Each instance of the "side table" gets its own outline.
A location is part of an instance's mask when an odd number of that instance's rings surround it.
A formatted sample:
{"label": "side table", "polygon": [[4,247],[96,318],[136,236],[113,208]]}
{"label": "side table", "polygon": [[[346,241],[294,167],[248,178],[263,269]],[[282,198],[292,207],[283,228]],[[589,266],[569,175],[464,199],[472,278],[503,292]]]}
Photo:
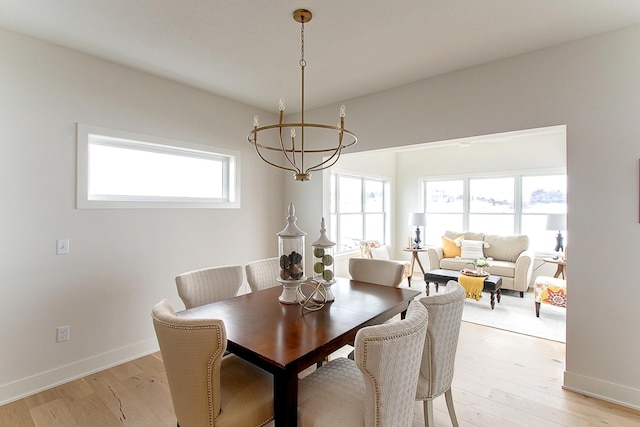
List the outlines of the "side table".
{"label": "side table", "polygon": [[566,269],[567,263],[565,259],[557,258],[558,259],[550,258],[544,258],[542,262],[555,264],[557,265],[557,269],[553,277],[558,279],[561,274],[562,278],[566,280]]}
{"label": "side table", "polygon": [[406,252],[411,252],[412,254],[410,264],[411,262],[411,275],[413,275],[415,262],[417,261],[418,264],[421,271],[423,275],[425,274],[425,270],[422,264],[418,254],[421,252],[427,252],[427,249],[422,248],[418,249],[410,248],[404,248],[403,251]]}

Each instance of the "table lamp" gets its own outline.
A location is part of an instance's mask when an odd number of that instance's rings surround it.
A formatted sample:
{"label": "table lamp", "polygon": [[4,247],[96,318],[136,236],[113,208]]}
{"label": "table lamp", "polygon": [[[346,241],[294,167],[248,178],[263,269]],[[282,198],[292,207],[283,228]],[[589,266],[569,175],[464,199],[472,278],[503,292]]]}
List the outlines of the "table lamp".
{"label": "table lamp", "polygon": [[420,230],[420,226],[426,226],[426,220],[427,218],[425,213],[410,213],[408,220],[409,226],[416,226],[415,234],[416,233],[414,241],[413,249],[421,249],[420,242],[421,244]]}
{"label": "table lamp", "polygon": [[564,251],[563,237],[561,231],[566,230],[566,214],[548,214],[547,219],[546,230],[557,230],[556,243],[555,251],[558,252]]}

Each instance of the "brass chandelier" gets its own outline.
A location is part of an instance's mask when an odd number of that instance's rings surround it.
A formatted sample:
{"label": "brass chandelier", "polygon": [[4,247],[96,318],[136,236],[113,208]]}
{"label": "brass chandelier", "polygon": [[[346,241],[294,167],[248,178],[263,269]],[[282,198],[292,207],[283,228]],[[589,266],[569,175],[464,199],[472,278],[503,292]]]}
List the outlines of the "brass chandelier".
{"label": "brass chandelier", "polygon": [[[298,181],[306,181],[310,179],[312,171],[319,171],[333,166],[339,158],[343,149],[353,146],[357,141],[356,134],[344,128],[345,106],[341,106],[339,110],[339,122],[337,126],[312,123],[305,123],[304,103],[305,99],[305,81],[304,74],[306,63],[304,56],[304,25],[312,19],[312,13],[305,9],[298,9],[293,14],[293,19],[301,24],[301,57],[299,63],[301,70],[301,121],[297,123],[283,123],[285,106],[284,99],[280,98],[279,107],[279,123],[260,127],[258,115],[253,118],[253,130],[248,134],[247,139],[255,148],[257,153],[262,160],[275,167],[294,172],[294,179]],[[318,128],[337,132],[337,142],[330,146],[305,148],[305,128]],[[276,130],[278,138],[271,143],[258,142],[258,133],[266,130]],[[300,137],[298,145],[296,139],[296,128],[300,129],[299,133]],[[290,137],[290,142],[283,139],[283,132]],[[269,151],[276,151],[281,153],[276,155],[268,155]],[[308,154],[314,156],[311,161],[307,158]],[[287,132],[286,128],[290,128]]]}

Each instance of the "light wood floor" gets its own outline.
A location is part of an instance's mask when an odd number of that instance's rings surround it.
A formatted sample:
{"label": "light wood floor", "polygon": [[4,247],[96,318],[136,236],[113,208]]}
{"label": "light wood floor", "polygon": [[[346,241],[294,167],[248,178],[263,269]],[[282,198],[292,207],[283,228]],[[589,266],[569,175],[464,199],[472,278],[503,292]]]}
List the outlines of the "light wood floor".
{"label": "light wood floor", "polygon": [[[609,403],[561,389],[561,380],[564,367],[564,344],[463,322],[459,344],[453,388],[453,396],[460,427],[479,426],[640,426],[640,413]],[[156,353],[0,407],[0,426],[83,427],[136,426],[145,427],[176,426],[172,405],[160,355]],[[434,401],[436,426],[451,426],[443,397]],[[413,427],[423,426],[421,402],[416,402]]]}

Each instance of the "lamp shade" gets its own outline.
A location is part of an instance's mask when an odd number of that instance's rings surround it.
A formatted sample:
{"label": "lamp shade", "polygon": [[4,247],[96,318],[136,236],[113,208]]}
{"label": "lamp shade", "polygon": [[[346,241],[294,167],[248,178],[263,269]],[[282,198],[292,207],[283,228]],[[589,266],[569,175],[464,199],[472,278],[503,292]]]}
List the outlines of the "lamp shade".
{"label": "lamp shade", "polygon": [[408,225],[411,226],[425,226],[427,222],[426,220],[427,218],[425,213],[410,213],[408,219]]}
{"label": "lamp shade", "polygon": [[557,231],[566,230],[566,214],[548,214],[547,219],[546,230],[552,230]]}

